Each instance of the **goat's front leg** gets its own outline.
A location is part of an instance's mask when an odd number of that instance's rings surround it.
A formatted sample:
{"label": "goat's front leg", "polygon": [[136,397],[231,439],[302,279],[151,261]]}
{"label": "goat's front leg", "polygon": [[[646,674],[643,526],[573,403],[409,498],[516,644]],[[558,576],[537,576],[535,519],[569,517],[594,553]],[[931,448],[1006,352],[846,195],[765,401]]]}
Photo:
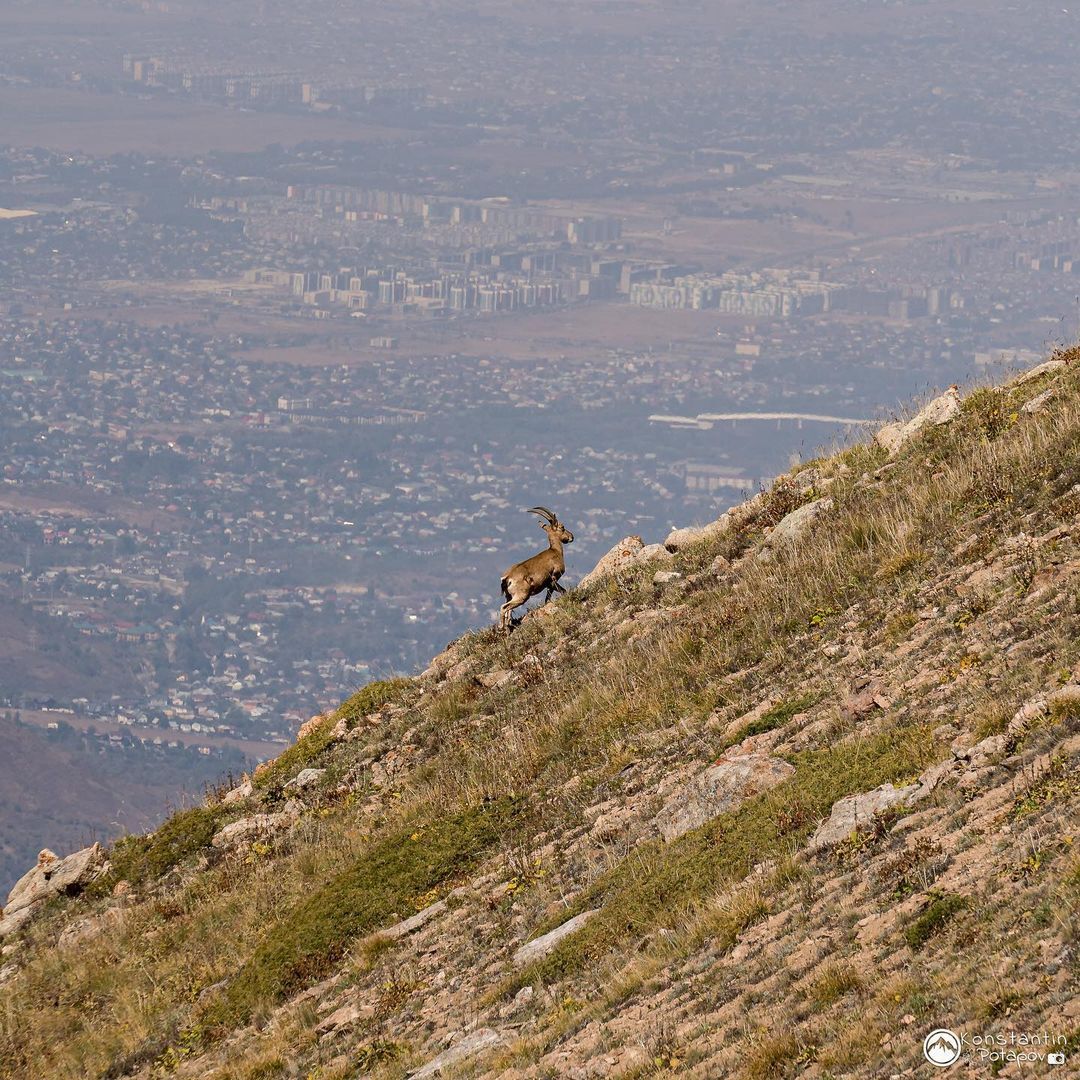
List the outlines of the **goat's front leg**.
{"label": "goat's front leg", "polygon": [[558,581],[554,580],[548,585],[544,603],[548,603],[551,599],[554,592],[566,593],[566,589],[560,585]]}

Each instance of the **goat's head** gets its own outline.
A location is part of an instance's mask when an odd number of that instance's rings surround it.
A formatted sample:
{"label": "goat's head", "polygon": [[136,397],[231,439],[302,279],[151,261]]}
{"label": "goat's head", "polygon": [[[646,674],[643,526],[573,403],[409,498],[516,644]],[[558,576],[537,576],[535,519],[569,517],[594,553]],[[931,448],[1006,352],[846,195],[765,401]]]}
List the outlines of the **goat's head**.
{"label": "goat's head", "polygon": [[541,522],[541,527],[548,535],[550,539],[559,541],[564,544],[572,543],[574,539],[573,533],[564,526],[552,511],[542,506],[530,508],[529,512],[533,513],[546,520],[546,524]]}

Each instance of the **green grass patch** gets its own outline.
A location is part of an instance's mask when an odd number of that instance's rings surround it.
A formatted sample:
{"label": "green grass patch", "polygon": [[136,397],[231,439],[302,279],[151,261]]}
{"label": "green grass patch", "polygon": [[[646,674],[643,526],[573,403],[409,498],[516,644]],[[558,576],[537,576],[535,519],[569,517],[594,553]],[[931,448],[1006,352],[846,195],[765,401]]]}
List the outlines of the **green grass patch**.
{"label": "green grass patch", "polygon": [[774,730],[786,724],[793,716],[805,711],[817,702],[818,698],[814,695],[804,695],[782,701],[770,708],[759,717],[743,726],[735,733],[724,741],[723,750],[740,743],[747,738]]}
{"label": "green grass patch", "polygon": [[224,807],[193,807],[173,813],[154,833],[143,835],[131,835],[117,840],[109,854],[110,869],[108,873],[94,883],[91,893],[102,894],[109,892],[118,881],[125,880],[134,885],[155,880],[209,846],[212,837],[226,822],[230,815]]}
{"label": "green grass patch", "polygon": [[951,921],[962,911],[967,908],[969,902],[966,897],[951,894],[935,896],[931,901],[904,931],[904,939],[912,950],[919,950],[933,937],[942,932]]}
{"label": "green grass patch", "polygon": [[408,1053],[408,1048],[401,1044],[387,1040],[376,1040],[369,1043],[363,1044],[352,1051],[353,1066],[358,1074],[363,1075],[373,1072],[388,1063],[399,1059]]}
{"label": "green grass patch", "polygon": [[374,843],[347,868],[308,895],[271,928],[219,1000],[209,1006],[205,1025],[223,1032],[248,1018],[259,1003],[279,1002],[327,974],[354,940],[378,929],[397,914],[404,916],[415,910],[412,900],[468,875],[492,846],[508,837],[524,814],[520,801],[505,799],[482,804],[450,815],[405,824]]}
{"label": "green grass patch", "polygon": [[553,981],[564,978],[631,946],[661,925],[667,925],[722,888],[740,880],[759,862],[784,855],[790,848],[803,842],[840,797],[872,789],[884,782],[906,778],[932,762],[934,747],[927,725],[911,725],[819,750],[792,755],[797,772],[787,781],[667,844],[658,840],[638,846],[633,855],[601,876],[559,920],[538,928],[538,935],[584,909],[602,908],[579,932],[563,940],[549,956],[522,971],[504,989],[514,990],[538,978]]}

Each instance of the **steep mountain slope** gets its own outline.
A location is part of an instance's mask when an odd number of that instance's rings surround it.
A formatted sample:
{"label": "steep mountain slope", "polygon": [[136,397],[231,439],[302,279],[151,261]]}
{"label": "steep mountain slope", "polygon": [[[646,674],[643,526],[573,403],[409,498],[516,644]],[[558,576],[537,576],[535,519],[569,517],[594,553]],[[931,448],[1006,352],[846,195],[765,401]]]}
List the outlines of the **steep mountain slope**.
{"label": "steep mountain slope", "polygon": [[[1002,387],[942,397],[914,422],[803,468],[709,527],[669,537],[674,556],[630,538],[586,585],[529,616],[508,639],[486,630],[462,638],[417,678],[373,684],[306,728],[292,748],[241,786],[171,819],[154,834],[121,841],[79,896],[43,899],[27,926],[5,939],[0,991],[0,1077],[54,1077],[503,1076],[880,1077],[927,1074],[922,1039],[938,1026],[964,1033],[1048,1032],[1073,1044],[1080,1038],[1080,768],[1080,351]],[[964,1076],[1029,1076],[1027,1064],[983,1062],[969,1043]]]}

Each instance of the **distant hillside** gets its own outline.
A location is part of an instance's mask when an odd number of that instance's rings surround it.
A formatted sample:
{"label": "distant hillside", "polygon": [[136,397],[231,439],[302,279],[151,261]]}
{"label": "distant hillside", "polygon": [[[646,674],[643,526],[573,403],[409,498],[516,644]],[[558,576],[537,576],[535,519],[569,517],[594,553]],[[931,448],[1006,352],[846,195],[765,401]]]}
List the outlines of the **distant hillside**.
{"label": "distant hillside", "polygon": [[[923,1051],[948,1056],[954,1033],[1049,1033],[1054,1053],[1080,1050],[1080,363],[1077,349],[1002,387],[948,392],[865,443],[801,467],[715,521],[651,545],[628,536],[583,583],[503,637],[488,628],[458,640],[419,677],[372,684],[302,732],[296,744],[228,793],[173,816],[156,831],[35,871],[9,906],[0,979],[0,1076],[190,1078],[504,1077],[881,1078],[930,1075]],[[1047,1064],[983,1063],[969,1042],[956,1076],[1040,1076]]]}
{"label": "distant hillside", "polygon": [[83,636],[59,621],[34,612],[24,605],[0,599],[0,693],[67,700],[77,697],[107,697],[113,693],[129,695],[139,689],[135,673],[118,661],[116,652],[108,643]]}
{"label": "distant hillside", "polygon": [[118,745],[66,728],[49,732],[16,722],[11,712],[0,711],[0,866],[0,891],[4,896],[44,846],[61,851],[73,850],[95,840],[103,840],[153,826],[172,808],[202,797],[204,785],[217,779],[230,768],[239,773],[244,761],[241,755],[205,757],[192,750],[165,750],[136,744]]}

